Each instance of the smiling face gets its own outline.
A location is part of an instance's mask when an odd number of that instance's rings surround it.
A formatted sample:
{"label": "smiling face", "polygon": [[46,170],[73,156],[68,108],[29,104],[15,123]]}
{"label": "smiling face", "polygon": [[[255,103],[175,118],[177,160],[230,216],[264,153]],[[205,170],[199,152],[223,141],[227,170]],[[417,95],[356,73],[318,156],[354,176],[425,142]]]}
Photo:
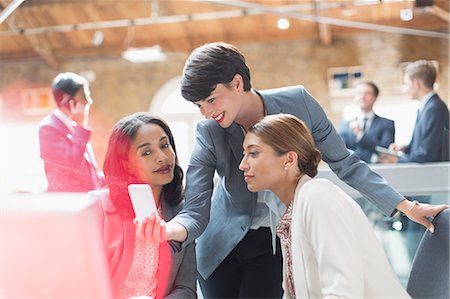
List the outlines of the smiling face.
{"label": "smiling face", "polygon": [[240,111],[242,100],[240,96],[239,87],[232,81],[229,86],[222,84],[217,84],[216,88],[211,93],[206,99],[194,102],[194,104],[198,106],[203,116],[208,119],[212,118],[223,128],[228,128],[236,119]]}
{"label": "smiling face", "polygon": [[371,86],[367,84],[360,84],[356,86],[355,98],[354,99],[355,103],[359,106],[361,110],[365,112],[369,112],[372,111],[373,106],[377,98],[375,94],[375,92]]}
{"label": "smiling face", "polygon": [[249,132],[247,133],[243,144],[244,152],[244,156],[239,166],[240,170],[244,171],[244,178],[247,184],[248,189],[252,192],[260,191],[264,189],[268,189],[275,192],[286,184],[286,172],[284,167],[286,159],[286,154],[280,155],[270,146],[265,143],[258,137],[256,135]]}
{"label": "smiling face", "polygon": [[174,177],[175,154],[169,142],[169,138],[161,127],[155,124],[144,124],[139,128],[131,145],[129,152],[129,165],[130,171],[134,173],[138,178],[152,186],[153,190],[162,190],[162,187],[172,181]]}

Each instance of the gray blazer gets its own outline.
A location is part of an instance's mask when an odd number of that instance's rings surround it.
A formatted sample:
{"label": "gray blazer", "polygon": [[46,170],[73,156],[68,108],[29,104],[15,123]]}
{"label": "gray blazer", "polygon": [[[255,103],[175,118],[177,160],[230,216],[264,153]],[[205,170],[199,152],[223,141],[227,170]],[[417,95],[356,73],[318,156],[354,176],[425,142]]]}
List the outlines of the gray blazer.
{"label": "gray blazer", "polygon": [[[257,200],[257,193],[249,192],[243,177],[243,172],[238,169],[243,153],[242,146],[244,135],[240,127],[235,123],[225,130],[212,119],[200,122],[197,126],[196,142],[187,171],[185,201],[184,209],[173,219],[185,226],[188,232],[188,238],[184,245],[197,238],[197,269],[204,279],[208,278],[211,274],[246,234],[250,227]],[[317,146],[322,153],[323,159],[341,179],[365,195],[387,215],[393,214],[397,205],[404,197],[388,186],[384,179],[375,173],[351,151],[347,150],[342,140],[318,103],[302,86],[294,86],[260,92],[267,114],[289,113],[295,115],[304,121],[311,131]],[[220,179],[213,193],[213,178],[216,170]]]}

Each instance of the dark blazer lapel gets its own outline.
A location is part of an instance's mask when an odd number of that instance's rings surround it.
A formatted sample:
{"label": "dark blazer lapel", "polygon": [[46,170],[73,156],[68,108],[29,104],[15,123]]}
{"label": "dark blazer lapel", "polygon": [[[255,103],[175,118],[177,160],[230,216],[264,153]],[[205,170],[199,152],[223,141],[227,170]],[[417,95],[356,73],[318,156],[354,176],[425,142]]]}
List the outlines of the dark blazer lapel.
{"label": "dark blazer lapel", "polygon": [[277,114],[282,112],[281,108],[280,107],[277,103],[276,101],[272,100],[270,95],[266,94],[262,94],[258,92],[257,92],[260,96],[262,99],[264,106],[265,110],[265,114],[268,115]]}
{"label": "dark blazer lapel", "polygon": [[368,132],[376,129],[379,124],[379,120],[380,120],[379,116],[375,114],[373,118],[369,128],[365,131]]}
{"label": "dark blazer lapel", "polygon": [[226,129],[228,136],[228,142],[231,148],[236,161],[240,162],[243,156],[243,148],[242,148],[244,137],[244,133],[242,129],[237,123],[233,123],[230,127]]}
{"label": "dark blazer lapel", "polygon": [[[173,264],[174,262],[171,248],[169,242],[165,241],[160,244],[159,252],[158,273],[158,280],[156,292],[156,299],[164,298],[168,290],[168,286],[172,284],[179,267],[179,265],[174,266]],[[173,218],[174,211],[164,199],[161,199],[161,203],[162,217],[166,222]]]}

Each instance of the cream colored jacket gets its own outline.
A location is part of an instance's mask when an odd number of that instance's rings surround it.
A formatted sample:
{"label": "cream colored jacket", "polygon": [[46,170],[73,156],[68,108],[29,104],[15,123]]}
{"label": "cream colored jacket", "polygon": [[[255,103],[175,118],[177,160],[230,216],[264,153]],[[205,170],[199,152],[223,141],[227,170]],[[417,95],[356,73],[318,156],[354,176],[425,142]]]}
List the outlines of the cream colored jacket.
{"label": "cream colored jacket", "polygon": [[[346,193],[327,179],[312,179],[305,175],[300,179],[295,192],[291,226],[292,238],[291,248],[295,291],[297,298],[410,298],[399,282],[392,270],[381,245],[375,234],[371,225],[360,207]],[[283,268],[283,272],[284,278],[287,270]],[[289,298],[286,293],[283,298]],[[283,256],[287,253],[283,251]]]}

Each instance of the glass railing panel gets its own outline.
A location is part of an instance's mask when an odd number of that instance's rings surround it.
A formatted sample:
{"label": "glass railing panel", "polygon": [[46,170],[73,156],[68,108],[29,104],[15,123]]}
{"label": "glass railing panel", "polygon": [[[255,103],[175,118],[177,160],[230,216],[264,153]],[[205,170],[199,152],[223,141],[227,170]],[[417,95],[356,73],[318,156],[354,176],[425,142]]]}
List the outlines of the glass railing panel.
{"label": "glass railing panel", "polygon": [[[359,192],[339,180],[337,176],[327,167],[324,167],[319,170],[317,177],[325,178],[329,179],[338,185],[345,191],[359,204],[371,223],[386,253],[388,259],[403,286],[405,287],[408,279],[411,268],[411,263],[418,245],[425,230],[425,228],[411,221],[400,213],[395,214],[393,217],[386,216],[368,200],[363,197]],[[412,200],[416,199],[420,202],[435,204],[450,204],[450,196],[449,177],[450,163],[444,162],[440,163],[418,164],[413,163],[385,165],[370,165],[371,169],[378,173],[386,179],[390,185],[403,195]]]}

